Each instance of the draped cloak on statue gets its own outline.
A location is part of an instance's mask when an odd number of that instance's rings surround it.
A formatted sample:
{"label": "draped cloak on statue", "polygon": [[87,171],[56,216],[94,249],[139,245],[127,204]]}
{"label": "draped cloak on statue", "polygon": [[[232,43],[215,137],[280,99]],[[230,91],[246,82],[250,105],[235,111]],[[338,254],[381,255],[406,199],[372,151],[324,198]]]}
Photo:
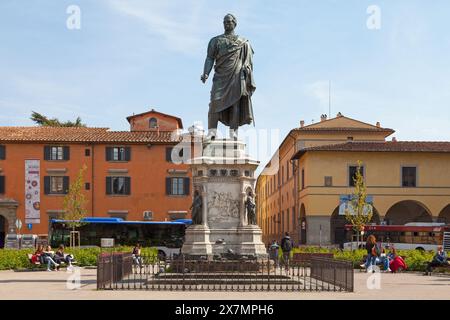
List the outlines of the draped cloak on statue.
{"label": "draped cloak on statue", "polygon": [[253,67],[252,56],[254,52],[249,42],[245,39],[238,36],[232,36],[220,35],[210,40],[208,47],[208,58],[215,61],[213,84],[211,92],[211,101],[209,107],[209,113],[211,117],[215,117],[225,125],[230,126],[232,118],[232,106],[238,102],[239,114],[239,121],[238,126],[252,123],[254,119],[251,100],[251,96],[256,89],[253,77]]}

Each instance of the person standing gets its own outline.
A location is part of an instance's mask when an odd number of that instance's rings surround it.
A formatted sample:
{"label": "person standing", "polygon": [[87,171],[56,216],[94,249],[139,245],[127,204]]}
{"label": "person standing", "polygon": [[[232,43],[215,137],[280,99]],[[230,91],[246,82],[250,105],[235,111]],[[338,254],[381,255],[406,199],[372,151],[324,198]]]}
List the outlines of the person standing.
{"label": "person standing", "polygon": [[290,237],[288,232],[285,232],[285,235],[281,241],[281,246],[283,254],[283,259],[285,266],[286,270],[288,270],[289,266],[290,254],[292,250],[293,246],[292,240]]}

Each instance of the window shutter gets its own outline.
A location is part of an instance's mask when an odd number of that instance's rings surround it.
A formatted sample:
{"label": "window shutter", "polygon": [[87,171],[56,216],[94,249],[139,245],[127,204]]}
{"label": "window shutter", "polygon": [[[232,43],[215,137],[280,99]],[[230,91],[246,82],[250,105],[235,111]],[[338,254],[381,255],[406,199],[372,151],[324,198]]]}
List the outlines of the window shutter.
{"label": "window shutter", "polygon": [[63,179],[63,193],[66,194],[69,192],[69,176],[64,176]]}
{"label": "window shutter", "polygon": [[0,194],[4,194],[5,192],[5,176],[0,176]]}
{"label": "window shutter", "polygon": [[49,146],[44,146],[44,160],[50,160],[51,156],[51,147]]}
{"label": "window shutter", "polygon": [[112,159],[112,147],[106,147],[105,150],[106,157],[106,161],[111,161]]}
{"label": "window shutter", "polygon": [[130,195],[131,193],[131,178],[129,177],[125,177],[125,193],[126,195]]}
{"label": "window shutter", "polygon": [[171,178],[166,178],[166,195],[171,195]]}
{"label": "window shutter", "polygon": [[131,159],[131,147],[125,147],[125,161],[130,161]]}
{"label": "window shutter", "polygon": [[106,177],[106,194],[108,195],[112,194],[112,177]]}
{"label": "window shutter", "polygon": [[0,146],[0,160],[5,160],[6,156],[6,147],[4,146]]}
{"label": "window shutter", "polygon": [[63,159],[66,160],[70,160],[70,148],[69,146],[65,146],[64,148],[63,146]]}
{"label": "window shutter", "polygon": [[167,147],[166,150],[166,161],[171,162],[172,162],[171,155],[172,151],[172,147]]}
{"label": "window shutter", "polygon": [[184,178],[184,195],[189,195],[190,193],[190,178]]}
{"label": "window shutter", "polygon": [[46,194],[50,194],[50,176],[44,176],[44,193]]}

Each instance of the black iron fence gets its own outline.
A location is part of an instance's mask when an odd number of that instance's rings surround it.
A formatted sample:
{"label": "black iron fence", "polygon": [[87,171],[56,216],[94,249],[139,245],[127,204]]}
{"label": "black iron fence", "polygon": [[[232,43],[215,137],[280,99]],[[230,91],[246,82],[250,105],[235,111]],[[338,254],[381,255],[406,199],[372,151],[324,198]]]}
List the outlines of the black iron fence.
{"label": "black iron fence", "polygon": [[139,259],[133,259],[131,254],[115,254],[103,254],[99,256],[98,263],[97,289],[184,291],[342,291],[353,292],[353,266],[351,262],[322,258],[312,258],[308,261],[284,263],[279,264],[269,259],[257,260],[190,260],[182,256],[172,259],[155,262],[144,256]]}

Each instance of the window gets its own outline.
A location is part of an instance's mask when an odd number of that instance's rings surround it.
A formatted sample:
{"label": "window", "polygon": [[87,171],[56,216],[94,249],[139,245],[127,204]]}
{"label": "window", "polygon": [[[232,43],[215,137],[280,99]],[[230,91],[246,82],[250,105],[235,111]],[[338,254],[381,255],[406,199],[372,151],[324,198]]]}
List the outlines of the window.
{"label": "window", "polygon": [[51,160],[55,161],[68,160],[70,159],[70,150],[68,146],[45,146],[44,149],[44,160]]}
{"label": "window", "polygon": [[[169,162],[173,162],[172,159],[172,155],[173,147],[167,147],[166,150],[166,161]],[[183,148],[180,148],[178,154],[178,155],[180,159],[183,158]]]}
{"label": "window", "polygon": [[166,194],[169,195],[189,195],[190,183],[190,178],[180,177],[170,177],[166,178]]}
{"label": "window", "polygon": [[305,171],[306,170],[302,169],[301,174],[301,189],[304,189],[305,187]]}
{"label": "window", "polygon": [[131,157],[131,148],[129,147],[106,147],[106,161],[130,161]]}
{"label": "window", "polygon": [[285,170],[284,172],[284,167],[283,165],[281,169],[282,173],[282,180],[281,178],[282,182],[282,186],[284,184],[285,176],[284,174]]}
{"label": "window", "polygon": [[158,127],[158,123],[156,118],[150,118],[149,121],[149,128],[154,129],[152,128],[156,128]]}
{"label": "window", "polygon": [[6,148],[5,146],[1,146],[0,144],[0,160],[5,160],[6,158]]}
{"label": "window", "polygon": [[[356,166],[349,166],[349,185],[350,187],[354,187],[355,185],[356,174],[358,169],[358,167]],[[360,170],[362,176],[364,177],[364,167],[362,166]]]}
{"label": "window", "polygon": [[332,185],[332,176],[325,176],[324,179],[324,185],[327,187],[331,187]]}
{"label": "window", "polygon": [[106,177],[106,194],[111,195],[130,195],[131,183],[131,178],[129,177]]}
{"label": "window", "polygon": [[69,190],[69,177],[67,176],[45,176],[44,179],[44,193],[47,194],[67,194]]}
{"label": "window", "polygon": [[348,137],[347,138],[348,141],[352,141],[355,139],[351,136],[350,136]]}
{"label": "window", "polygon": [[289,180],[289,164],[286,165],[287,175],[286,173],[287,177],[287,180]]}
{"label": "window", "polygon": [[90,190],[90,183],[85,183],[85,190]]}
{"label": "window", "polygon": [[88,156],[86,157],[90,156],[90,149],[85,149],[85,156]]}
{"label": "window", "polygon": [[402,167],[402,186],[405,187],[416,187],[417,173],[417,168],[415,167]]}
{"label": "window", "polygon": [[0,176],[0,194],[4,194],[5,192],[5,176]]}

